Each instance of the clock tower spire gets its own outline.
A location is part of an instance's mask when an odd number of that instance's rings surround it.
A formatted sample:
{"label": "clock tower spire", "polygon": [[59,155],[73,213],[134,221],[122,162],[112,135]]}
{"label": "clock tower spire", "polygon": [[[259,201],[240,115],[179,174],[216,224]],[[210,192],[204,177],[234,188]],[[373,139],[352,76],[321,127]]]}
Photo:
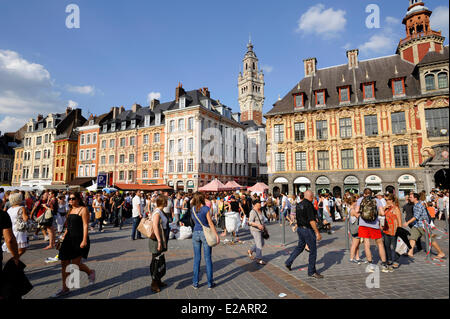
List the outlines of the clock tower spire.
{"label": "clock tower spire", "polygon": [[238,86],[239,94],[238,100],[240,105],[241,117],[241,121],[248,121],[252,120],[259,125],[262,124],[262,111],[265,98],[264,95],[264,75],[262,70],[259,70],[258,59],[253,50],[253,45],[250,37],[247,46],[247,52],[244,57],[243,62],[243,71],[239,73],[238,80]]}

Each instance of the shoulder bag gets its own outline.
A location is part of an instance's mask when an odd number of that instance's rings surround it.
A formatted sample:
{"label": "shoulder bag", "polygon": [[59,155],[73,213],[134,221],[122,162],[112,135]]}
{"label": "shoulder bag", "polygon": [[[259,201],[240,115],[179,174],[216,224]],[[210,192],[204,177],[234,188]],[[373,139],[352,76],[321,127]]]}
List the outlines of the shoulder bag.
{"label": "shoulder bag", "polygon": [[266,227],[262,223],[258,213],[256,211],[256,216],[257,216],[260,222],[260,224],[264,226],[264,228],[262,232],[262,237],[267,240],[268,238],[269,240],[270,236]]}
{"label": "shoulder bag", "polygon": [[217,239],[215,234],[212,230],[211,228],[207,227],[204,226],[199,219],[195,211],[195,208],[193,208],[193,211],[194,215],[202,227],[203,229],[204,234],[208,244],[208,246],[213,247],[217,245],[218,244]]}
{"label": "shoulder bag", "polygon": [[[154,213],[153,214],[149,214],[148,217],[146,217],[142,218],[138,226],[137,230],[142,234],[148,238],[155,239],[156,237],[154,233],[153,224],[152,218]],[[160,225],[162,221],[160,219]],[[160,214],[162,213],[164,212],[160,212]]]}

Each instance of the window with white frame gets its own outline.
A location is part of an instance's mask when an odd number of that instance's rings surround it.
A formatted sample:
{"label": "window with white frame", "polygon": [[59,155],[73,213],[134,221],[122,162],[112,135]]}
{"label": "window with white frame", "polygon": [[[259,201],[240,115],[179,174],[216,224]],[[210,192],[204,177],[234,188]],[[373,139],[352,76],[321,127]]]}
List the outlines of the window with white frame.
{"label": "window with white frame", "polygon": [[100,145],[102,145],[102,149],[105,149],[107,145],[107,141],[106,140],[102,140],[102,144]]}
{"label": "window with white frame", "polygon": [[153,178],[159,178],[159,170],[158,169],[154,169],[153,172]]}
{"label": "window with white frame", "polygon": [[151,126],[150,125],[150,119],[151,119],[150,115],[146,115],[145,117],[145,121],[144,123],[145,127]]}
{"label": "window with white frame", "polygon": [[169,165],[168,169],[170,173],[173,173],[174,171],[174,162],[173,160],[169,160],[169,164],[168,167]]}
{"label": "window with white frame", "polygon": [[119,163],[122,164],[125,162],[125,155],[124,154],[120,154],[119,159]]}
{"label": "window with white frame", "polygon": [[92,144],[96,144],[97,142],[97,133],[93,133],[92,138]]}
{"label": "window with white frame", "polygon": [[149,135],[147,134],[146,133],[143,137],[143,144],[146,145],[149,143]]}
{"label": "window with white frame", "polygon": [[126,141],[125,137],[121,137],[123,138],[120,138],[120,147],[125,147],[126,143]]}
{"label": "window with white frame", "polygon": [[84,177],[84,167],[85,166],[79,165],[78,172],[78,176],[80,177]]}
{"label": "window with white frame", "polygon": [[125,130],[126,128],[126,121],[123,121],[121,124],[121,130]]}
{"label": "window with white frame", "polygon": [[97,165],[93,164],[91,166],[91,176],[96,176],[96,166]]}
{"label": "window with white frame", "polygon": [[192,172],[194,170],[193,159],[188,159],[187,166],[187,170],[188,172]]}
{"label": "window with white frame", "polygon": [[154,133],[154,143],[159,143],[160,141],[160,133]]}
{"label": "window with white frame", "polygon": [[153,151],[153,161],[159,161],[160,159],[160,155],[159,151],[155,151],[154,153]]}
{"label": "window with white frame", "polygon": [[115,156],[113,155],[109,155],[109,164],[114,164],[115,160]]}
{"label": "window with white frame", "polygon": [[80,156],[79,160],[82,161],[84,160],[84,150],[80,150]]}
{"label": "window with white frame", "polygon": [[92,149],[91,155],[91,159],[94,160],[96,160],[96,149]]}
{"label": "window with white frame", "polygon": [[284,125],[280,124],[281,125],[274,125],[274,133],[275,143],[282,143],[284,140]]}
{"label": "window with white frame", "polygon": [[92,144],[91,143],[91,134],[86,134],[86,145]]}
{"label": "window with white frame", "polygon": [[178,122],[178,131],[184,131],[185,129],[185,120],[183,119],[179,119]]}
{"label": "window with white frame", "polygon": [[285,153],[276,153],[275,156],[275,170],[278,172],[285,171]]}
{"label": "window with white frame", "polygon": [[188,120],[188,130],[193,130],[194,123],[194,119],[193,117],[189,117]]}
{"label": "window with white frame", "polygon": [[148,152],[144,152],[143,155],[143,162],[148,162],[149,161]]}
{"label": "window with white frame", "polygon": [[132,136],[130,138],[130,144],[128,145],[133,146],[135,145],[135,138],[136,137]]}
{"label": "window with white frame", "polygon": [[177,162],[177,172],[179,173],[183,172],[184,167],[183,166],[184,164],[182,159],[179,159]]}
{"label": "window with white frame", "polygon": [[176,121],[172,120],[169,122],[169,131],[170,133],[174,132],[175,128],[175,122]]}
{"label": "window with white frame", "polygon": [[109,143],[110,145],[109,146],[110,148],[114,148],[115,146],[115,139],[110,139]]}
{"label": "window with white frame", "polygon": [[148,177],[148,170],[143,170],[142,173],[142,177],[143,179],[147,179]]}
{"label": "window with white frame", "polygon": [[168,147],[169,151],[169,155],[170,154],[174,152],[174,140],[170,140],[169,143],[169,149]]}
{"label": "window with white frame", "polygon": [[104,165],[106,164],[106,156],[101,156],[101,164]]}
{"label": "window with white frame", "polygon": [[90,150],[86,150],[86,160],[90,160]]}
{"label": "window with white frame", "polygon": [[85,134],[82,134],[80,138],[80,143],[81,145],[85,145]]}
{"label": "window with white frame", "polygon": [[193,138],[189,138],[188,141],[188,152],[193,152],[194,148],[194,145]]}
{"label": "window with white frame", "polygon": [[306,152],[296,152],[295,155],[296,167],[296,171],[306,171]]}
{"label": "window with white frame", "polygon": [[179,139],[178,142],[177,146],[178,145],[177,149],[179,153],[183,152],[184,145],[183,140],[184,139]]}

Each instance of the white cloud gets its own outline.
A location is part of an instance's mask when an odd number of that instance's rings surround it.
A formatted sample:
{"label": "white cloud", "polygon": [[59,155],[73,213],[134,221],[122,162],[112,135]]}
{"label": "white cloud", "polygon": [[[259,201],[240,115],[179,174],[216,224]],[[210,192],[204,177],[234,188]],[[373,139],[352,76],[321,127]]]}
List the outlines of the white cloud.
{"label": "white cloud", "polygon": [[440,6],[433,10],[433,13],[431,17],[431,25],[432,29],[437,31],[441,30],[442,31],[442,35],[448,38],[449,34],[449,7],[444,6]]}
{"label": "white cloud", "polygon": [[152,92],[148,94],[147,98],[147,102],[149,103],[154,99],[160,100],[161,96],[162,95],[158,92]]}
{"label": "white cloud", "polygon": [[376,34],[378,35],[373,35],[370,39],[359,47],[362,54],[367,55],[371,53],[377,53],[375,54],[385,53],[388,51],[392,52],[392,48],[395,47],[396,41],[395,43],[395,39],[391,36],[383,34]]}
{"label": "white cloud", "polygon": [[342,33],[345,28],[347,21],[345,17],[346,11],[342,10],[335,10],[332,8],[325,9],[325,6],[322,4],[317,4],[317,5],[310,7],[307,12],[303,14],[300,18],[298,22],[298,27],[296,31],[311,35],[311,34],[315,34],[320,35],[327,37],[332,37]]}
{"label": "white cloud", "polygon": [[397,25],[401,23],[402,22],[398,19],[394,17],[388,16],[387,18],[386,16],[385,22],[389,25]]}
{"label": "white cloud", "polygon": [[60,112],[64,111],[66,104],[60,99],[60,93],[54,90],[53,81],[48,71],[41,65],[27,61],[16,52],[8,50],[0,50],[0,131],[15,131],[25,124],[29,119],[37,116],[37,114],[47,114],[53,112]]}
{"label": "white cloud", "polygon": [[24,119],[8,116],[7,116],[2,120],[0,122],[0,130],[2,134],[6,132],[14,132],[21,128],[26,122],[22,120]]}
{"label": "white cloud", "polygon": [[68,104],[68,107],[73,108],[71,109],[76,108],[80,105],[78,103],[72,100],[69,100],[67,104]]}
{"label": "white cloud", "polygon": [[94,86],[88,86],[90,85],[84,86],[76,86],[68,85],[67,88],[67,90],[73,93],[83,94],[88,95],[94,95],[96,90]]}
{"label": "white cloud", "polygon": [[261,68],[265,73],[271,73],[273,71],[274,67],[269,65],[262,65]]}
{"label": "white cloud", "polygon": [[342,48],[346,50],[348,50],[352,49],[352,44],[350,43],[346,43]]}

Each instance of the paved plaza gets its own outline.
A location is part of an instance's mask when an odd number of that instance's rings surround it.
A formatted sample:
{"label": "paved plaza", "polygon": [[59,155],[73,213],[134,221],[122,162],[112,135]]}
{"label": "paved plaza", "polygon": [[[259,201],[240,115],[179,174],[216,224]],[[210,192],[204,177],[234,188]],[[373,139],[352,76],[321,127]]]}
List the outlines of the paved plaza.
{"label": "paved plaza", "polygon": [[[282,226],[273,222],[268,228],[271,236],[263,250],[264,258],[269,263],[265,266],[254,264],[245,253],[253,241],[249,231],[240,231],[240,238],[245,243],[232,245],[223,242],[213,250],[214,278],[218,286],[212,290],[207,289],[204,261],[202,260],[200,288],[196,291],[191,287],[192,281],[193,253],[191,240],[171,240],[166,255],[167,273],[163,280],[169,285],[157,294],[151,292],[149,266],[151,257],[147,247],[147,240],[130,241],[131,225],[127,224],[122,230],[106,226],[104,233],[94,232],[90,234],[91,248],[87,265],[96,271],[97,279],[95,285],[89,286],[87,276],[81,273],[81,287],[64,298],[71,299],[248,299],[316,299],[322,298],[343,299],[354,298],[358,299],[377,298],[402,299],[409,298],[449,298],[449,269],[447,260],[426,262],[424,251],[417,253],[414,261],[402,256],[400,268],[392,273],[380,273],[380,288],[366,288],[366,279],[369,274],[365,272],[366,266],[349,263],[349,253],[346,248],[344,223],[336,223],[332,235],[322,234],[323,238],[318,247],[317,270],[326,277],[320,280],[307,277],[307,252],[302,253],[293,264],[291,273],[284,267],[284,263],[297,241],[297,235],[286,226],[286,246],[282,246]],[[22,259],[27,266],[26,273],[35,288],[23,298],[28,299],[48,298],[61,288],[61,263],[45,264],[45,258],[55,256],[55,251],[45,251],[41,249],[47,245],[43,240],[31,241],[31,246]],[[447,255],[449,251],[448,237],[437,232],[439,243]],[[437,226],[441,229],[445,228],[444,222],[438,222]]]}

